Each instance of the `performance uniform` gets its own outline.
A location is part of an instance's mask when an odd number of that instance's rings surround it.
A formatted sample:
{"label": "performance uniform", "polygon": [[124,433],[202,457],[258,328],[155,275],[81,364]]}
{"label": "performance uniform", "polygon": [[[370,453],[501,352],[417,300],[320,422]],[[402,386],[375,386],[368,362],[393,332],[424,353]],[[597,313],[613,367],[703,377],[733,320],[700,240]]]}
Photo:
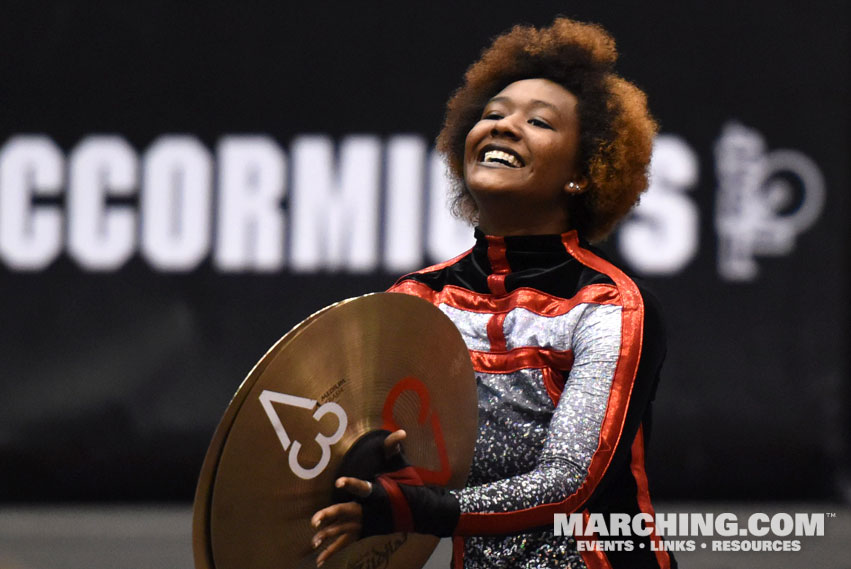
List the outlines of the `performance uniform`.
{"label": "performance uniform", "polygon": [[635,541],[633,551],[579,551],[574,537],[554,535],[554,513],[627,513],[653,513],[644,468],[644,445],[650,429],[650,408],[665,350],[664,334],[658,309],[630,278],[581,242],[575,230],[561,235],[499,237],[486,236],[477,229],[475,247],[455,259],[401,278],[389,291],[417,295],[439,307],[456,324],[469,348],[478,386],[479,432],[467,488],[453,492],[462,510],[453,538],[453,567],[459,568],[666,568],[675,566],[673,558],[659,549],[660,541],[656,536],[608,538]]}

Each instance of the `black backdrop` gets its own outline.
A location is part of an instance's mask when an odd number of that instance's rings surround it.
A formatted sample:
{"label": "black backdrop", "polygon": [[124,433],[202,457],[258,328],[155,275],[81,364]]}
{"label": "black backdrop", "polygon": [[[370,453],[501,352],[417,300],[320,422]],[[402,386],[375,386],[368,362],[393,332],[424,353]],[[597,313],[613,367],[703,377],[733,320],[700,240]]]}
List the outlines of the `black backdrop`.
{"label": "black backdrop", "polygon": [[[621,73],[646,89],[669,150],[668,168],[657,171],[658,192],[630,222],[643,252],[674,260],[668,268],[655,268],[628,251],[626,227],[603,247],[646,280],[665,304],[670,334],[669,356],[657,400],[650,468],[656,496],[668,499],[792,499],[837,497],[842,491],[848,452],[848,243],[848,9],[842,2],[688,2],[669,0],[650,3],[554,2],[312,2],[180,3],[149,0],[108,3],[6,1],[0,14],[0,209],[0,252],[0,501],[191,499],[198,470],[213,429],[238,383],[271,343],[308,314],[336,300],[389,287],[399,272],[387,259],[388,147],[400,135],[430,145],[441,123],[444,101],[489,38],[518,22],[546,24],[558,13],[604,24],[619,41]],[[148,182],[142,163],[163,135],[181,136],[209,152],[211,200],[221,195],[223,141],[251,135],[276,144],[286,164],[279,213],[286,221],[284,253],[272,269],[225,268],[215,261],[216,235],[197,264],[177,269],[158,268],[142,250],[140,225],[134,225],[130,256],[108,268],[87,266],[70,245],[75,222],[69,191],[85,141],[105,136],[138,162],[128,195],[107,197],[108,206],[141,214],[140,188]],[[342,147],[360,134],[377,144],[381,177],[375,264],[361,271],[324,262],[308,268],[295,264],[293,207],[298,191],[296,145],[307,136],[320,136]],[[29,268],[15,256],[15,234],[34,230],[30,215],[51,210],[61,215],[53,252]],[[756,275],[720,268],[726,222],[758,268]],[[442,260],[427,243],[442,231],[425,206],[411,230],[420,240],[419,263]],[[793,227],[791,245],[759,248],[807,203],[816,209],[811,223]],[[56,180],[44,182],[26,160],[15,162],[36,134]],[[772,155],[775,169],[749,185],[745,169]],[[740,202],[767,206],[770,213],[736,225],[746,209]],[[722,141],[744,143],[721,157]],[[751,200],[734,192],[746,187],[759,191]],[[824,203],[818,207],[818,176],[824,180]],[[218,217],[205,213],[210,229],[214,234]],[[639,241],[642,228],[660,240]],[[750,129],[733,137],[731,123]],[[687,190],[662,187],[669,178]],[[20,194],[41,185],[52,191]]]}

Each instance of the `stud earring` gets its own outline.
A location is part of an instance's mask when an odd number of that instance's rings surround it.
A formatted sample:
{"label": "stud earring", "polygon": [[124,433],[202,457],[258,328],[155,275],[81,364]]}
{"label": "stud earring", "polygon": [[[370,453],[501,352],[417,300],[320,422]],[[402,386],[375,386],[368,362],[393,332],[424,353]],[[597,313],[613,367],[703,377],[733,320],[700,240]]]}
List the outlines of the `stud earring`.
{"label": "stud earring", "polygon": [[573,191],[577,191],[581,189],[581,188],[579,185],[574,182],[570,182],[568,185],[568,189]]}

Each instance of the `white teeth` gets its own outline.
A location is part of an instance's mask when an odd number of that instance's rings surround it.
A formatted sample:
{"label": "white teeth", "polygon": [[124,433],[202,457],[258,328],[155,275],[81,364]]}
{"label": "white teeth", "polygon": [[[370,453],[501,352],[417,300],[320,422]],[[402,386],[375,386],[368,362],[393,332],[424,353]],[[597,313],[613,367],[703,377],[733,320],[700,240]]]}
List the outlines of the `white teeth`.
{"label": "white teeth", "polygon": [[519,160],[513,155],[503,151],[497,150],[488,150],[484,155],[483,162],[492,162],[507,163],[510,167],[518,168],[522,166]]}

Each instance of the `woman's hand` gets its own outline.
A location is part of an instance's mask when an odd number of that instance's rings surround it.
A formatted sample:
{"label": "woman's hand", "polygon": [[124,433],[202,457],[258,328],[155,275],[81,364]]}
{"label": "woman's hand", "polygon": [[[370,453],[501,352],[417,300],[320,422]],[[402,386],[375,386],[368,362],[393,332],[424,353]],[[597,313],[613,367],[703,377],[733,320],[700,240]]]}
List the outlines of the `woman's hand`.
{"label": "woman's hand", "polygon": [[[311,519],[312,526],[318,530],[314,536],[312,542],[314,549],[318,549],[324,543],[328,543],[327,547],[318,556],[316,562],[318,568],[335,553],[359,537],[362,529],[362,506],[356,502],[339,503],[318,511]],[[359,497],[366,497],[372,492],[371,483],[354,478],[342,477],[335,481],[336,488],[342,488]]]}
{"label": "woman's hand", "polygon": [[[360,537],[363,523],[363,512],[361,504],[352,501],[333,505],[316,512],[311,520],[311,525],[318,530],[311,541],[315,550],[327,543],[326,547],[318,556],[316,562],[318,567],[322,566],[332,555]],[[364,498],[370,495],[372,491],[372,486],[371,482],[349,477],[340,477],[335,482],[336,487],[347,491],[354,496]],[[397,430],[386,437],[384,441],[384,449],[387,459],[401,452],[401,444],[406,436],[405,430]]]}

